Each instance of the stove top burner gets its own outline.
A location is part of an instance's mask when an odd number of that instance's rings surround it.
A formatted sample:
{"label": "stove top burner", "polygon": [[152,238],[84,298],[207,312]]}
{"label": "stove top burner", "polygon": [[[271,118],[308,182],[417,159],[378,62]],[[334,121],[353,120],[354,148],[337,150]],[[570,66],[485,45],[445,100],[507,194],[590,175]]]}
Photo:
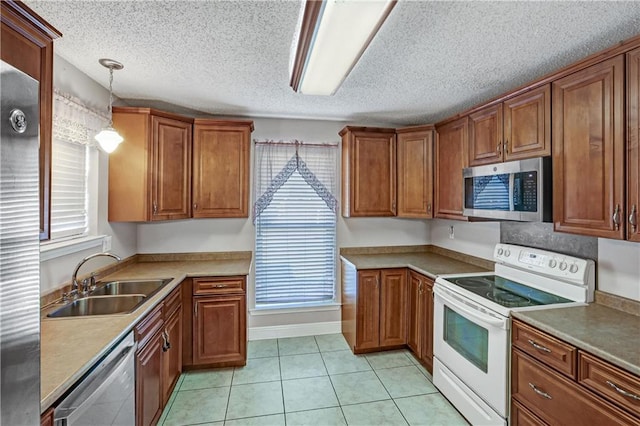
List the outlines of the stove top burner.
{"label": "stove top burner", "polygon": [[486,293],[486,296],[488,299],[498,303],[503,306],[508,307],[517,307],[528,306],[532,303],[530,299],[507,291],[496,288]]}
{"label": "stove top burner", "polygon": [[485,289],[490,288],[493,284],[493,282],[487,279],[480,277],[473,277],[469,278],[463,278],[456,281],[456,284],[462,287],[469,289]]}

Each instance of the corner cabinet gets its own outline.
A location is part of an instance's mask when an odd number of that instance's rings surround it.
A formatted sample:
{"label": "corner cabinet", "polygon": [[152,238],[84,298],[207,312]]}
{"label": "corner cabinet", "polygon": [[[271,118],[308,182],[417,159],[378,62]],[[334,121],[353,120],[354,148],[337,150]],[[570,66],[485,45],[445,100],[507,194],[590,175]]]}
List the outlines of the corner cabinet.
{"label": "corner cabinet", "polygon": [[433,218],[433,126],[422,126],[401,129],[397,129],[397,185],[398,189],[397,206],[397,216],[408,218]]}
{"label": "corner cabinet", "polygon": [[1,9],[1,15],[0,56],[2,60],[25,73],[39,82],[39,105],[40,113],[39,122],[40,144],[39,158],[40,230],[40,240],[48,240],[50,236],[50,211],[51,157],[53,102],[53,63],[54,51],[53,40],[63,35],[34,12],[22,2],[9,0],[3,0],[0,5]]}
{"label": "corner cabinet", "polygon": [[624,113],[625,108],[624,75],[625,68],[624,55],[620,55],[553,82],[553,167],[554,185],[553,189],[554,227],[556,231],[607,238],[625,239],[625,198],[624,194],[625,176],[624,148],[625,144]]}
{"label": "corner cabinet", "polygon": [[626,235],[627,239],[631,241],[640,242],[640,122],[640,47],[626,53],[627,77],[627,189],[627,210],[625,216],[627,223],[627,231]]}
{"label": "corner cabinet", "polygon": [[194,119],[193,155],[193,182],[192,209],[194,218],[248,217],[249,180],[250,137],[253,130],[253,121],[200,119]]}
{"label": "corner cabinet", "polygon": [[408,281],[408,326],[407,345],[431,374],[433,369],[433,317],[434,313],[433,302],[433,280],[416,272],[410,270]]}
{"label": "corner cabinet", "polygon": [[347,217],[387,217],[396,215],[396,140],[395,129],[356,127],[347,126],[338,133],[342,138],[342,216]]}
{"label": "corner cabinet", "polygon": [[460,220],[468,220],[463,215],[463,186],[462,171],[468,164],[467,155],[468,133],[468,117],[462,118],[445,124],[436,128],[435,155],[435,188],[434,192],[435,210],[435,217]]}
{"label": "corner cabinet", "polygon": [[193,119],[148,108],[113,107],[113,127],[124,137],[124,141],[109,157],[109,190],[108,217],[109,221],[125,221],[138,222],[189,218],[191,214],[191,171],[192,127]]}

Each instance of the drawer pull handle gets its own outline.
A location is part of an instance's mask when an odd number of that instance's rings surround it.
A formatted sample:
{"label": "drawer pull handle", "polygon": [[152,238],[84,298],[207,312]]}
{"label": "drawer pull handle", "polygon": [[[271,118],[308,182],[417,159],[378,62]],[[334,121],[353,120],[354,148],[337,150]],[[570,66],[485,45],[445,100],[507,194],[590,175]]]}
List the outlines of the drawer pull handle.
{"label": "drawer pull handle", "polygon": [[224,288],[227,286],[224,284],[218,284],[214,287],[219,288]]}
{"label": "drawer pull handle", "polygon": [[534,342],[533,340],[529,339],[528,338],[528,342],[536,349],[547,353],[551,353],[552,351],[549,349]]}
{"label": "drawer pull handle", "polygon": [[607,384],[611,387],[618,393],[626,397],[633,399],[637,401],[640,401],[640,396],[634,394],[626,391],[620,388],[610,381],[607,380],[606,383]]}
{"label": "drawer pull handle", "polygon": [[529,382],[529,386],[531,387],[534,392],[543,397],[550,400],[552,399],[552,396],[547,393],[540,390],[533,384]]}

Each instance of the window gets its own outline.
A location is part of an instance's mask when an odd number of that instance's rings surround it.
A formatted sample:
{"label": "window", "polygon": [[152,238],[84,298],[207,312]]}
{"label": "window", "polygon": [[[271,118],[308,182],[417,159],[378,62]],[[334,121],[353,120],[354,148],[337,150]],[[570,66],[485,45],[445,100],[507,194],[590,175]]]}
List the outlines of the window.
{"label": "window", "polygon": [[255,308],[277,308],[326,304],[335,302],[336,260],[336,218],[337,202],[333,194],[335,188],[337,152],[336,145],[328,145],[308,147],[277,143],[257,143],[256,148],[256,180],[255,191],[257,198],[254,208],[254,217],[256,229],[255,271]]}

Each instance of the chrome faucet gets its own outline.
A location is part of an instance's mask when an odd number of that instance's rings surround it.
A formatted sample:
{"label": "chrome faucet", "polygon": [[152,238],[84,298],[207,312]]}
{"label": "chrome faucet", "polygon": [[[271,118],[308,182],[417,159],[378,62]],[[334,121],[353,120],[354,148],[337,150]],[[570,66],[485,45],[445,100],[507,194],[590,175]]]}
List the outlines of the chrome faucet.
{"label": "chrome faucet", "polygon": [[121,261],[121,257],[112,253],[105,252],[101,253],[96,253],[88,256],[81,260],[75,269],[72,275],[72,288],[70,292],[67,296],[77,296],[79,293],[83,295],[87,295],[90,289],[95,286],[95,274],[92,272],[90,278],[87,278],[82,281],[82,289],[83,290],[79,291],[79,284],[77,280],[77,275],[79,270],[87,261],[96,257],[103,256],[110,257],[118,261]]}

